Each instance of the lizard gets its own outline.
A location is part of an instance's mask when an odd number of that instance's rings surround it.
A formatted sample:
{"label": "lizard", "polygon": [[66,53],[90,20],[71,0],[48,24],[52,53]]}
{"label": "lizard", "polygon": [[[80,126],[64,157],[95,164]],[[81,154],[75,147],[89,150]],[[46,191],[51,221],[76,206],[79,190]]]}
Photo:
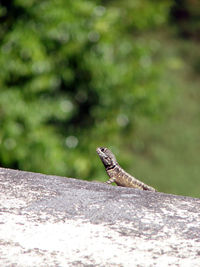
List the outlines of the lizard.
{"label": "lizard", "polygon": [[105,167],[107,173],[110,178],[104,183],[109,184],[110,184],[114,182],[119,186],[126,187],[137,188],[142,190],[155,191],[157,190],[154,188],[142,182],[131,175],[124,170],[118,163],[114,155],[108,148],[104,147],[97,147],[96,151]]}

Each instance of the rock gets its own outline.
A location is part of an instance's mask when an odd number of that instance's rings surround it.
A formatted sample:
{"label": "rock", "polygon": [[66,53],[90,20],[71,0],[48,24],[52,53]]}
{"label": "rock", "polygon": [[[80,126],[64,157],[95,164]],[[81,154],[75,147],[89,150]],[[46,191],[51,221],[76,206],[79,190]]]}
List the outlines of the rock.
{"label": "rock", "polygon": [[102,183],[87,182],[82,180],[0,168],[0,266],[106,266],[200,266],[200,199],[166,194],[157,192],[143,191],[136,189],[110,186]]}

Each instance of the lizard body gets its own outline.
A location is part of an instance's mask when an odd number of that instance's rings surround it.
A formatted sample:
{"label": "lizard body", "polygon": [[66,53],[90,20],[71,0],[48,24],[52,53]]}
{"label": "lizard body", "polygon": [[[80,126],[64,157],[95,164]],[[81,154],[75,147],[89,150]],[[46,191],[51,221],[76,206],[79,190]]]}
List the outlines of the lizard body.
{"label": "lizard body", "polygon": [[97,153],[105,167],[107,173],[110,178],[109,179],[109,180],[105,183],[110,184],[114,182],[119,186],[137,188],[143,190],[156,191],[153,187],[149,186],[127,173],[118,163],[113,153],[108,149],[103,147],[100,147],[96,149]]}

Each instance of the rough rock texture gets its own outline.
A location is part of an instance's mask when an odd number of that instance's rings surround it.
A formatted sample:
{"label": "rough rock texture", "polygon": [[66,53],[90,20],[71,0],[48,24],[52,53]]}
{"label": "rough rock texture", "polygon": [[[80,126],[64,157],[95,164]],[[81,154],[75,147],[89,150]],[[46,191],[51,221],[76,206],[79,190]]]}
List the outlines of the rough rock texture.
{"label": "rough rock texture", "polygon": [[200,200],[187,197],[168,195],[163,193],[144,191],[128,188],[115,187],[99,183],[88,182],[80,180],[0,168],[0,266],[136,266],[200,266]]}

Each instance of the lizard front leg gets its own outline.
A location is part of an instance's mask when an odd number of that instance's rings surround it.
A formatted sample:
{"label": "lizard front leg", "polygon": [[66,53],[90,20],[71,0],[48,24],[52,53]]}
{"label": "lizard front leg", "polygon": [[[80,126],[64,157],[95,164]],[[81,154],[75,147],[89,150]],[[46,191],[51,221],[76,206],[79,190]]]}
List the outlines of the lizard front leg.
{"label": "lizard front leg", "polygon": [[114,182],[115,182],[116,178],[115,177],[111,177],[108,181],[104,182],[107,184],[110,184]]}

